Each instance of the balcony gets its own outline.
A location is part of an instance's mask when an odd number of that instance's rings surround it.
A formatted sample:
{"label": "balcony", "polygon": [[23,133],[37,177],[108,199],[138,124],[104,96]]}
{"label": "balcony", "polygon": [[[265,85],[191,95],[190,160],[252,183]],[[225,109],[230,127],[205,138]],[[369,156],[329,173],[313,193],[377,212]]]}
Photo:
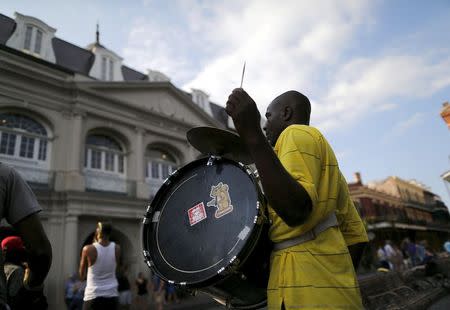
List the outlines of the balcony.
{"label": "balcony", "polygon": [[369,224],[369,228],[373,229],[390,228],[410,229],[423,230],[427,230],[430,228],[437,228],[446,226],[450,228],[450,222],[445,223],[437,222],[428,222],[424,219],[416,220],[411,219],[404,216],[388,216],[384,215],[382,216],[371,217],[370,219],[366,219],[367,223]]}
{"label": "balcony", "polygon": [[123,195],[134,197],[136,197],[136,181],[128,180],[123,176],[113,174],[100,171],[84,170],[85,177],[85,181],[86,191],[95,192],[105,192]]}

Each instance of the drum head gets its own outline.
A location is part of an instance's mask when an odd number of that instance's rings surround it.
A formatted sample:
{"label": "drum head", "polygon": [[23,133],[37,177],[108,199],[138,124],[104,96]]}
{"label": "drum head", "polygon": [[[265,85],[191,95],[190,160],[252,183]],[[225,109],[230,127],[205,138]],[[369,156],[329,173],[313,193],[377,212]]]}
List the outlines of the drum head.
{"label": "drum head", "polygon": [[150,266],[161,276],[165,279],[180,284],[200,287],[210,282],[236,259],[243,261],[253,245],[248,244],[254,234],[255,219],[258,215],[259,199],[260,193],[254,180],[244,167],[230,160],[224,159],[216,159],[208,166],[208,157],[193,162],[182,168],[168,179],[158,192],[144,220],[143,239],[144,255]]}

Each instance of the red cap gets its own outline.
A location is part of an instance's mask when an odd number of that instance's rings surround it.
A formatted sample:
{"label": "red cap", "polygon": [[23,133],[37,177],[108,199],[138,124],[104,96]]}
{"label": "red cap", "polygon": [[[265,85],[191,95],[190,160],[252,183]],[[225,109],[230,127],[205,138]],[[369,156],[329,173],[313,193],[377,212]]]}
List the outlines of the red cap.
{"label": "red cap", "polygon": [[4,250],[6,249],[7,251],[14,250],[24,250],[24,247],[23,242],[21,238],[17,236],[9,236],[2,240],[1,244],[1,248]]}

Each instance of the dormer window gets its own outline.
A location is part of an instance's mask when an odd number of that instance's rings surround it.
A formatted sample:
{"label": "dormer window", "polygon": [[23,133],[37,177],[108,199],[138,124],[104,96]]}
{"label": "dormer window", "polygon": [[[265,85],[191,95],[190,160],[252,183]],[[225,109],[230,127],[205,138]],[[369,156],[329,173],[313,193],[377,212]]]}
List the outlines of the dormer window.
{"label": "dormer window", "polygon": [[41,52],[43,33],[41,30],[36,27],[27,24],[24,42],[24,50],[35,53],[36,54],[40,54]]}
{"label": "dormer window", "polygon": [[114,80],[114,63],[112,59],[109,59],[109,79],[110,81]]}
{"label": "dormer window", "polygon": [[55,35],[56,29],[49,26],[40,20],[31,16],[27,16],[16,12],[15,14],[16,18],[15,20],[16,24],[14,31],[7,41],[6,46],[13,48],[52,63],[56,63],[55,53],[54,53],[52,41]]}
{"label": "dormer window", "polygon": [[102,57],[101,70],[101,78],[102,80],[106,80],[107,61],[107,58],[106,57]]}
{"label": "dormer window", "polygon": [[27,26],[26,31],[24,46],[25,51],[26,50],[30,50],[31,43],[32,31],[32,26]]}
{"label": "dormer window", "polygon": [[111,58],[104,56],[102,57],[101,66],[101,78],[102,80],[106,80],[113,81],[114,79],[114,62]]}
{"label": "dormer window", "polygon": [[35,49],[35,53],[40,54],[41,50],[42,38],[42,30],[41,32],[38,28],[36,31]]}
{"label": "dormer window", "polygon": [[209,95],[202,91],[203,90],[196,89],[192,89],[192,99],[194,103],[207,113],[212,116],[212,111],[210,105],[209,99]]}

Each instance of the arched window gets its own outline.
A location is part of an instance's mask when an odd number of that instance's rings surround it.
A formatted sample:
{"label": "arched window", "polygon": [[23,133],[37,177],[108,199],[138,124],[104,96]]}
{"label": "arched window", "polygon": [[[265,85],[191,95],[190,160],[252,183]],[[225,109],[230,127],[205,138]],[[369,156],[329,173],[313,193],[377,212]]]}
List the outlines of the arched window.
{"label": "arched window", "polygon": [[88,136],[86,141],[85,162],[85,167],[89,169],[98,170],[118,174],[125,174],[125,159],[122,147],[113,139],[104,135],[93,134]]}
{"label": "arched window", "polygon": [[172,172],[176,170],[177,164],[175,158],[167,152],[161,149],[157,148],[151,148],[147,150],[146,157],[147,161],[146,170],[146,178],[153,180],[159,180],[164,181]]}
{"label": "arched window", "polygon": [[177,169],[177,163],[175,158],[168,152],[163,149],[165,148],[152,147],[147,149],[145,154],[146,162],[145,170],[146,174],[146,181],[150,187],[150,197],[154,197],[154,196],[165,180],[171,173]]}
{"label": "arched window", "polygon": [[29,161],[39,162],[42,163],[47,161],[48,154],[48,137],[47,130],[39,123],[25,115],[9,113],[0,113],[0,154],[11,157],[20,158]]}

